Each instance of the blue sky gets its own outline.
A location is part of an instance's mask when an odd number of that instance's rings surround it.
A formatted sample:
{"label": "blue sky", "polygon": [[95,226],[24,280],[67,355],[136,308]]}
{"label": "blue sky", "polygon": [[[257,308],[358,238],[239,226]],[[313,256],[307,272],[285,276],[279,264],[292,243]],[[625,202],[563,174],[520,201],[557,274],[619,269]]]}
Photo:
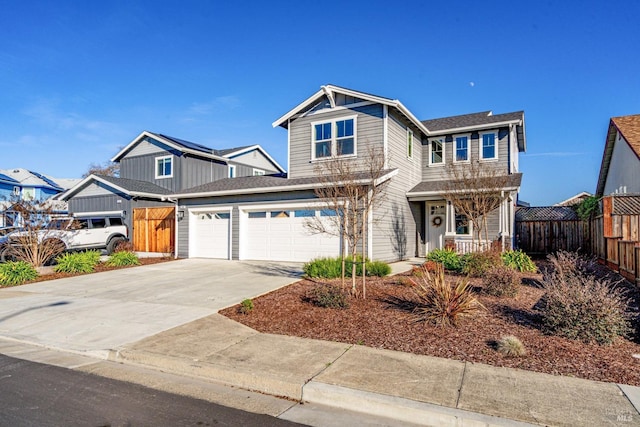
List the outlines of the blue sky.
{"label": "blue sky", "polygon": [[22,167],[58,177],[80,177],[91,163],[104,162],[145,129],[220,148],[258,143],[286,166],[286,130],[272,128],[271,123],[327,83],[401,100],[420,120],[488,110],[497,113],[525,110],[528,151],[520,157],[524,177],[520,198],[538,206],[556,203],[581,191],[595,191],[609,117],[640,113],[640,1],[487,1],[427,2],[325,1],[321,2],[123,1],[0,1],[0,168]]}

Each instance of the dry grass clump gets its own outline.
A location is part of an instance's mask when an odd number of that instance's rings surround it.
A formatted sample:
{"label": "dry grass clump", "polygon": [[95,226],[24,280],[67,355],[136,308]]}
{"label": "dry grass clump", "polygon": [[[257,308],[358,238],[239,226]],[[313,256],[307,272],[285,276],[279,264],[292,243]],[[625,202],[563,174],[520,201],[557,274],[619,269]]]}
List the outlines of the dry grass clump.
{"label": "dry grass clump", "polygon": [[527,352],[525,347],[521,340],[516,337],[512,335],[508,335],[503,337],[497,342],[497,346],[496,348],[498,352],[507,357],[520,357],[525,356]]}

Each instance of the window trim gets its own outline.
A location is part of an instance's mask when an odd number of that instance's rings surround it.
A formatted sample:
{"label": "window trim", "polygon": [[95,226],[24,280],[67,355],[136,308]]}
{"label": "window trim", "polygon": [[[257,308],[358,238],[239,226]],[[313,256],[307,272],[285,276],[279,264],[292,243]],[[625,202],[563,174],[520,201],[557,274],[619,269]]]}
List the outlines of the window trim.
{"label": "window trim", "polygon": [[[173,178],[174,174],[174,168],[173,155],[164,155],[166,156],[161,156],[155,157],[154,162],[155,175],[155,179],[158,179]],[[159,175],[159,168],[158,161],[161,160],[168,160],[166,159],[170,160],[171,164],[171,173],[168,175]]]}
{"label": "window trim", "polygon": [[[454,210],[454,234],[457,236],[471,236],[473,233],[472,227],[472,223],[466,215],[458,213]],[[458,233],[458,228],[456,225],[458,215],[459,216],[463,216],[467,217],[467,226],[468,232],[466,233]]]}
{"label": "window trim", "polygon": [[[453,142],[455,145],[453,148],[453,163],[470,163],[471,155],[471,134],[460,134],[453,137]],[[467,142],[466,146],[467,154],[467,160],[457,160],[457,150],[458,152],[457,142],[458,138],[466,138]]]}
{"label": "window trim", "polygon": [[236,176],[236,165],[233,165],[229,164],[228,167],[228,178],[235,178]]}
{"label": "window trim", "polygon": [[408,127],[407,126],[406,133],[406,141],[407,157],[409,160],[413,160],[414,142],[414,132]]}
{"label": "window trim", "polygon": [[[499,147],[498,135],[496,131],[488,131],[486,132],[481,132],[479,135],[479,156],[480,160],[485,161],[498,161],[498,145]],[[490,135],[494,135],[494,157],[483,157],[483,149],[484,135]]]}
{"label": "window trim", "polygon": [[[433,138],[428,140],[428,165],[430,166],[434,166],[438,167],[440,166],[444,166],[446,162],[446,158],[445,156],[446,152],[445,145],[445,137],[439,137],[437,138]],[[432,143],[437,141],[441,142],[442,149],[442,161],[438,163],[433,163],[432,160]]]}
{"label": "window trim", "polygon": [[[357,157],[357,115],[352,115],[350,116],[343,116],[325,120],[314,121],[310,123],[311,133],[311,162],[321,161],[325,161],[329,159],[338,157],[342,158]],[[337,134],[337,122],[342,121],[350,120],[353,119],[353,135],[354,145],[352,154],[346,154],[338,155],[337,152],[338,139]],[[316,157],[315,125],[331,123],[331,132],[332,132],[330,141],[331,145],[331,155],[326,157]]]}

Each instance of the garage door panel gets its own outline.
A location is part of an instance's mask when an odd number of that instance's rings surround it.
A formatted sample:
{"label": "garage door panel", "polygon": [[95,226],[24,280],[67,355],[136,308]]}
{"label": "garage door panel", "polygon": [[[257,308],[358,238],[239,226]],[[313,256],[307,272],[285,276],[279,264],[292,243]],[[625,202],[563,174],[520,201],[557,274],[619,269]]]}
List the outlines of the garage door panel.
{"label": "garage door panel", "polygon": [[192,215],[190,226],[192,230],[190,241],[190,257],[229,259],[230,233],[230,216],[228,212],[199,212]]}
{"label": "garage door panel", "polygon": [[254,214],[249,213],[246,218],[246,225],[241,232],[246,236],[243,240],[247,246],[243,251],[243,257],[247,259],[288,261],[298,261],[305,262],[320,256],[338,256],[340,252],[339,237],[322,234],[313,234],[305,225],[310,215],[319,215],[318,211],[304,209],[294,210],[286,208],[272,209],[263,217],[259,218]]}

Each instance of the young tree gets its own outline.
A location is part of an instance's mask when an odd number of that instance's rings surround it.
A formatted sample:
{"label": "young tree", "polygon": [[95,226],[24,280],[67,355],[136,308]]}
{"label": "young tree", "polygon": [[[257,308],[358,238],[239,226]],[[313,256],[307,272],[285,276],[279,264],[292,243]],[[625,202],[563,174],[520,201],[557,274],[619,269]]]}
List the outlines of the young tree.
{"label": "young tree", "polygon": [[54,205],[49,201],[40,201],[28,199],[13,199],[10,210],[16,225],[20,227],[19,231],[9,234],[7,240],[0,248],[0,261],[15,260],[25,261],[36,267],[43,266],[65,250],[65,245],[56,235],[56,228],[50,226],[51,219],[55,214]]}
{"label": "young tree", "polygon": [[343,250],[347,249],[353,260],[351,273],[352,279],[352,294],[357,295],[356,274],[357,244],[362,242],[362,297],[366,299],[366,240],[368,229],[369,218],[374,207],[378,205],[384,192],[387,180],[383,182],[386,173],[385,168],[384,154],[381,149],[370,148],[363,157],[354,158],[335,156],[318,164],[315,169],[321,184],[314,191],[317,198],[323,201],[327,210],[333,211],[338,215],[318,217],[310,217],[305,225],[313,233],[324,233],[340,237],[347,247],[343,245],[342,262],[342,282],[344,287],[345,277],[345,254]]}
{"label": "young tree", "polygon": [[508,193],[504,190],[508,187],[509,177],[504,170],[496,167],[492,164],[475,161],[470,163],[460,164],[448,164],[445,173],[445,182],[443,194],[446,200],[452,204],[458,214],[464,215],[473,226],[472,243],[475,248],[483,249],[482,240],[483,231],[485,242],[489,242],[487,220],[490,213],[499,207]]}

